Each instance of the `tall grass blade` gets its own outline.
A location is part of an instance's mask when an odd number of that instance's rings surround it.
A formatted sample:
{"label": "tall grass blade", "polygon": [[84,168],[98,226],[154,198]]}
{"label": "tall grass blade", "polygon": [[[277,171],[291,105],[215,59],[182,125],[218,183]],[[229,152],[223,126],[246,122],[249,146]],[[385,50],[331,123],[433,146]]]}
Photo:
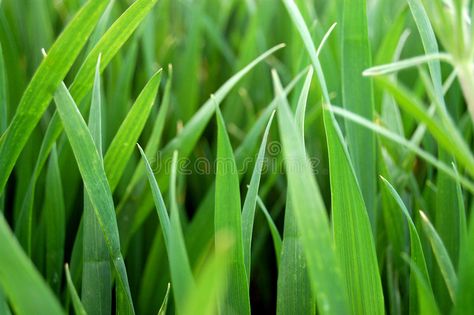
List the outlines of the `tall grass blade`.
{"label": "tall grass blade", "polygon": [[272,238],[276,259],[277,265],[279,268],[280,264],[280,261],[282,244],[282,240],[279,232],[268,210],[263,202],[260,197],[257,196],[257,203],[259,206],[267,221],[267,223],[269,227]]}
{"label": "tall grass blade", "polygon": [[68,264],[66,264],[65,267],[66,278],[68,291],[71,298],[75,314],[78,315],[86,315],[87,313],[84,307],[81,302],[80,298],[74,286],[69,269]]}

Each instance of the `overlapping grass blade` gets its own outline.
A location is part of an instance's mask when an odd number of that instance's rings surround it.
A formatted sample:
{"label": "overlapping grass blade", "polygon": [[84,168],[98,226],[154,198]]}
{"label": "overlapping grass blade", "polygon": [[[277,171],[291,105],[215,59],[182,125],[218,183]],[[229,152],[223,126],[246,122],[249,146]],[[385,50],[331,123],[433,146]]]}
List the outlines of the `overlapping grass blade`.
{"label": "overlapping grass blade", "polygon": [[331,112],[325,110],[323,114],[327,140],[330,170],[333,232],[338,257],[342,265],[346,282],[346,286],[352,311],[354,313],[384,314],[384,301],[378,267],[374,241],[370,222],[358,181],[347,150],[344,146],[342,134]]}
{"label": "overlapping grass blade", "polygon": [[[341,36],[342,50],[342,95],[344,108],[370,120],[374,117],[374,107],[372,80],[362,77],[362,71],[371,66],[371,52],[368,35],[367,6],[366,0],[344,0],[342,6],[342,32]],[[372,227],[375,232],[375,224],[376,162],[375,137],[372,132],[350,121],[346,121],[346,136],[351,159],[363,196]]]}
{"label": "overlapping grass blade", "polygon": [[[111,310],[112,294],[111,290],[112,278],[109,255],[105,238],[102,232],[100,224],[96,217],[91,201],[87,192],[84,192],[83,233],[83,259],[82,286],[81,290],[82,294],[82,302],[86,311],[91,314],[110,314]],[[102,162],[102,113],[100,67],[100,54],[96,68],[95,80],[92,95],[88,126],[101,162]]]}
{"label": "overlapping grass blade", "polygon": [[447,250],[440,236],[433,226],[424,212],[420,211],[420,214],[422,221],[423,228],[429,240],[435,257],[437,261],[445,282],[448,289],[449,294],[453,302],[455,302],[455,293],[457,286],[458,281],[454,267]]}
{"label": "overlapping grass blade", "polygon": [[267,223],[269,227],[273,242],[277,265],[279,268],[280,262],[282,244],[282,240],[279,232],[268,210],[263,202],[260,197],[257,196],[257,203],[259,206],[267,221]]}
{"label": "overlapping grass blade", "polygon": [[0,191],[3,191],[5,185],[17,159],[33,130],[43,114],[53,97],[53,94],[56,88],[64,78],[92,32],[108,2],[105,0],[90,0],[84,6],[76,15],[50,49],[48,55],[40,65],[24,93],[18,106],[14,117],[7,130],[0,140]]}
{"label": "overlapping grass blade", "polygon": [[46,181],[46,188],[43,214],[46,227],[46,277],[50,285],[56,293],[59,293],[61,283],[63,266],[65,238],[66,237],[65,224],[66,226],[64,199],[63,198],[63,191],[56,147],[53,148],[47,170]]}
{"label": "overlapping grass blade", "polygon": [[[190,266],[182,233],[176,201],[171,200],[171,220],[168,214],[161,192],[149,163],[143,150],[138,146],[144,163],[156,208],[158,214],[167,251],[172,280],[175,303],[178,313],[184,313],[184,303],[191,292],[195,290],[194,278]],[[171,179],[173,183],[173,187],[170,191],[173,199],[176,198],[174,185],[176,180],[177,164],[177,152],[175,151],[173,158],[173,163]]]}
{"label": "overlapping grass blade", "polygon": [[[236,165],[233,152],[222,115],[217,107],[217,125],[218,129],[217,150],[217,161],[215,195],[215,211],[214,215],[215,235],[222,232],[229,233],[234,241],[234,245],[227,256],[228,265],[227,276],[225,283],[227,291],[224,301],[219,305],[219,314],[226,314],[232,313],[245,314],[250,314],[249,286],[244,259],[243,245],[241,203],[240,198],[238,171]],[[220,240],[216,237],[216,247],[220,246]]]}
{"label": "overlapping grass blade", "polygon": [[126,165],[133,151],[135,145],[143,129],[154,104],[161,78],[161,69],[155,73],[143,89],[114,137],[104,158],[104,164],[110,187],[114,191],[122,175]]}
{"label": "overlapping grass blade", "polygon": [[252,237],[255,214],[255,210],[258,194],[258,192],[264,159],[268,136],[273,118],[275,113],[272,113],[264,133],[261,145],[258,153],[247,194],[244,203],[242,210],[242,224],[243,246],[243,250],[245,266],[248,280],[250,279],[251,255],[251,249]]}
{"label": "overlapping grass blade", "polygon": [[[410,277],[410,314],[418,313],[429,314],[429,310],[435,310],[438,314],[436,303],[434,298],[424,254],[420,238],[417,230],[408,210],[399,195],[390,183],[381,176],[383,187],[393,197],[406,219],[408,223],[410,238],[410,242],[411,260],[414,264],[411,268],[414,273]],[[417,291],[415,291],[415,287],[417,287]]]}
{"label": "overlapping grass blade", "polygon": [[2,214],[0,214],[0,242],[3,246],[0,246],[0,278],[0,284],[4,291],[15,313],[22,314],[33,314],[38,313],[55,315],[64,313],[58,301],[51,290],[44,281],[41,276],[32,263],[25,254],[11,232],[6,221]]}
{"label": "overlapping grass blade", "polygon": [[[312,290],[316,298],[319,311],[323,314],[342,314],[350,312],[342,280],[342,275],[337,262],[332,238],[330,234],[328,219],[321,196],[304,148],[300,133],[290,112],[289,106],[283,93],[277,74],[273,72],[276,93],[279,97],[278,118],[280,133],[283,144],[283,151],[286,164],[290,205],[294,211],[300,237],[307,262]],[[287,4],[294,5],[293,3],[285,2]]]}
{"label": "overlapping grass blade", "polygon": [[120,249],[120,243],[114,205],[109,185],[108,184],[102,161],[94,144],[94,141],[75,103],[64,84],[61,84],[55,96],[56,107],[61,118],[75,157],[87,192],[99,223],[103,232],[111,260],[115,269],[119,288],[124,294],[128,303],[128,309],[124,311],[127,313],[134,313],[132,299],[128,282],[125,264]]}
{"label": "overlapping grass blade", "polygon": [[68,264],[65,265],[65,270],[67,285],[68,291],[71,298],[74,310],[76,315],[86,315],[87,313],[84,307],[81,302],[80,298],[74,286],[69,269]]}

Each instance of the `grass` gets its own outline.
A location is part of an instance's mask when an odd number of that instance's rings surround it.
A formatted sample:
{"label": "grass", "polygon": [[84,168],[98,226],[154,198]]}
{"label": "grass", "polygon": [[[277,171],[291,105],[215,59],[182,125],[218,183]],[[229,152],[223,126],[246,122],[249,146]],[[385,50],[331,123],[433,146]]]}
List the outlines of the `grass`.
{"label": "grass", "polygon": [[474,314],[474,215],[474,156],[473,152],[474,82],[474,2],[434,0],[345,0],[331,1],[297,0],[264,1],[80,0],[46,1],[0,0],[0,289],[0,314],[186,314]]}

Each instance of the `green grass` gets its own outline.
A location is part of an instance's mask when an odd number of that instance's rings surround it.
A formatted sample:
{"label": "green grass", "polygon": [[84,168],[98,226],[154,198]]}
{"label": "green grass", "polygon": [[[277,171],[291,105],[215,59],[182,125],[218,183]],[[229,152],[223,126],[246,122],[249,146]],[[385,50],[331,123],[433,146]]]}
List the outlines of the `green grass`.
{"label": "green grass", "polygon": [[474,314],[474,198],[474,22],[474,1],[468,0],[276,0],[272,1],[166,0],[2,0],[0,10],[0,314],[315,314]]}

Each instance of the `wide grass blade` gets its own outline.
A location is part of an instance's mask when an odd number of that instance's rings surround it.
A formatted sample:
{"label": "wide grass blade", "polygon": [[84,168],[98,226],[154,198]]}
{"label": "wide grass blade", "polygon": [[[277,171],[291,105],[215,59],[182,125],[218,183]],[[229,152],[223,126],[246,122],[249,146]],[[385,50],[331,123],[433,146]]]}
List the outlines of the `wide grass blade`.
{"label": "wide grass blade", "polygon": [[[238,170],[236,166],[233,152],[222,115],[217,107],[217,125],[218,129],[217,150],[217,161],[215,195],[215,212],[214,216],[215,234],[223,233],[229,233],[234,241],[234,245],[227,256],[228,268],[226,281],[227,293],[224,302],[220,303],[219,310],[220,314],[228,314],[232,313],[243,314],[250,314],[250,306],[248,277],[245,267],[243,247],[241,203],[240,198]],[[216,238],[216,247],[219,246],[220,240]]]}
{"label": "wide grass blade", "polygon": [[278,118],[280,133],[283,145],[283,151],[286,165],[290,205],[294,212],[300,237],[307,262],[312,290],[316,298],[319,311],[323,314],[344,314],[349,312],[349,307],[343,284],[341,271],[337,263],[333,241],[330,232],[329,224],[323,201],[303,144],[300,133],[291,114],[288,104],[277,75],[274,71],[273,76],[276,92],[279,97]]}
{"label": "wide grass blade", "polygon": [[[83,235],[83,256],[82,289],[82,302],[85,309],[89,314],[110,314],[111,310],[112,294],[112,278],[109,255],[105,238],[102,232],[101,227],[97,219],[91,202],[87,192],[84,192]],[[97,151],[102,162],[102,113],[100,67],[100,55],[97,62],[88,126]]]}
{"label": "wide grass blade", "polygon": [[64,313],[58,301],[51,290],[44,281],[29,259],[25,254],[11,232],[6,221],[2,214],[0,214],[0,242],[3,246],[0,246],[0,278],[0,284],[9,300],[11,306],[16,313],[21,314],[45,314],[58,315]]}
{"label": "wide grass blade", "polygon": [[342,134],[331,112],[325,110],[323,114],[328,147],[333,229],[335,243],[338,256],[343,268],[349,300],[353,314],[367,313],[372,314],[384,314],[384,301],[378,267],[374,240],[368,214],[355,172],[353,168],[348,152],[344,145]]}
{"label": "wide grass blade", "polygon": [[[19,155],[26,143],[28,139],[53,97],[54,91],[64,78],[83,47],[98,21],[108,2],[107,0],[90,0],[84,6],[76,15],[50,49],[47,57],[43,60],[25,91],[18,106],[14,117],[6,132],[0,140],[0,191],[3,191],[7,180]],[[97,55],[93,62],[95,63],[97,59]]]}
{"label": "wide grass blade", "polygon": [[264,133],[262,141],[257,157],[248,190],[242,210],[242,224],[243,246],[244,260],[248,279],[250,279],[251,255],[251,246],[256,204],[258,196],[258,192],[264,159],[268,136],[273,118],[275,113],[272,113]]}
{"label": "wide grass blade", "polygon": [[64,84],[61,84],[55,96],[56,107],[61,118],[79,168],[84,184],[86,190],[105,238],[110,258],[115,269],[119,288],[124,294],[128,303],[128,310],[122,310],[126,313],[134,313],[132,299],[128,282],[125,264],[120,249],[120,243],[114,205],[110,188],[107,181],[106,175],[102,161],[98,153],[92,137],[75,103]]}
{"label": "wide grass blade", "polygon": [[[344,108],[370,120],[374,117],[373,85],[370,79],[362,77],[362,71],[370,67],[372,61],[368,35],[367,6],[366,0],[343,0],[341,41],[342,47],[342,90],[343,104]],[[350,121],[346,121],[346,135],[348,148],[352,162],[363,196],[372,227],[375,232],[375,214],[376,178],[375,174],[376,166],[375,134]]]}

